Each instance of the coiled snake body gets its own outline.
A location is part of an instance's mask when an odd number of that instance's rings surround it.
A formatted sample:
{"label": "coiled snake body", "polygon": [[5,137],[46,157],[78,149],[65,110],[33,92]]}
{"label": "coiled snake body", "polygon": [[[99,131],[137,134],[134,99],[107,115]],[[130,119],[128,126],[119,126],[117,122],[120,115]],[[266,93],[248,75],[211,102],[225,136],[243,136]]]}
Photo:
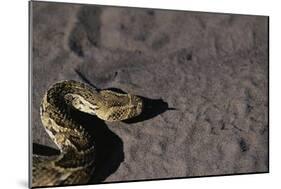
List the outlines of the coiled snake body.
{"label": "coiled snake body", "polygon": [[[136,116],[141,113],[143,104],[141,98],[130,94],[123,94],[107,90],[103,90],[99,91],[79,82],[73,81],[63,81],[55,84],[48,89],[42,100],[40,108],[40,114],[43,125],[50,137],[58,147],[60,151],[60,155],[48,157],[33,155],[32,170],[32,187],[78,184],[84,184],[88,183],[95,168],[95,151],[94,138],[75,120],[70,116],[71,109],[75,109],[86,113],[94,115],[106,121],[119,121],[128,119]],[[97,124],[92,126],[98,127]]]}

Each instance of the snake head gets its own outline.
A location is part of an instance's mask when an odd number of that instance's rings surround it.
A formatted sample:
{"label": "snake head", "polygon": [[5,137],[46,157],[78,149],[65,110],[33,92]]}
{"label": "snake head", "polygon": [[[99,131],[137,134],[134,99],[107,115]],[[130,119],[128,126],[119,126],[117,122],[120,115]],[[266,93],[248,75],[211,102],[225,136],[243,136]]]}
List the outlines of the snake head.
{"label": "snake head", "polygon": [[83,112],[88,113],[92,115],[95,115],[96,113],[97,105],[92,103],[88,101],[80,95],[74,94],[69,93],[64,96],[66,103],[71,106],[78,110],[82,111]]}

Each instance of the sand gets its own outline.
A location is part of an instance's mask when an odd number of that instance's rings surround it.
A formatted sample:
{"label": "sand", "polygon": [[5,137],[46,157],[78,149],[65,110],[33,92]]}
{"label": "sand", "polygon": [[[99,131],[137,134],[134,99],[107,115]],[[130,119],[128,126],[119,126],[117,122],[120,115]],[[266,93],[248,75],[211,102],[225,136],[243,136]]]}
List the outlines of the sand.
{"label": "sand", "polygon": [[127,122],[105,123],[94,118],[88,118],[97,130],[97,168],[92,182],[108,182],[166,178],[264,172],[268,172],[268,22],[268,18],[263,16],[254,16],[159,10],[94,6],[87,6],[72,4],[33,2],[32,73],[33,84],[32,101],[32,124],[33,142],[50,147],[56,148],[41,125],[39,114],[39,107],[43,94],[49,86],[58,81],[68,79],[83,81],[87,80],[98,88],[115,88],[147,98],[145,105],[151,108],[141,118]]}

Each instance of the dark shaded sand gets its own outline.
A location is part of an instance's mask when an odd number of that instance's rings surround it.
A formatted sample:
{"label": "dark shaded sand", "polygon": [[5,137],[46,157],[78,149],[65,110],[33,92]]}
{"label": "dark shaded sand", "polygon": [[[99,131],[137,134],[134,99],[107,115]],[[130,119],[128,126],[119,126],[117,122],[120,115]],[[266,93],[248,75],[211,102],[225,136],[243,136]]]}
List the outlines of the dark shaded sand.
{"label": "dark shaded sand", "polygon": [[[71,79],[88,82],[100,88],[114,88],[145,97],[148,111],[141,117],[125,122],[109,123],[98,120],[94,117],[82,113],[78,116],[92,127],[97,139],[97,169],[92,182],[128,181],[133,180],[245,173],[268,171],[268,21],[267,17],[155,10],[145,9],[134,9],[33,2],[33,66],[32,121],[33,139],[35,152],[41,153],[47,148],[40,145],[55,147],[42,126],[39,115],[39,104],[46,89],[52,84],[60,80]],[[58,153],[50,149],[49,153]],[[166,108],[176,108],[170,111]]]}

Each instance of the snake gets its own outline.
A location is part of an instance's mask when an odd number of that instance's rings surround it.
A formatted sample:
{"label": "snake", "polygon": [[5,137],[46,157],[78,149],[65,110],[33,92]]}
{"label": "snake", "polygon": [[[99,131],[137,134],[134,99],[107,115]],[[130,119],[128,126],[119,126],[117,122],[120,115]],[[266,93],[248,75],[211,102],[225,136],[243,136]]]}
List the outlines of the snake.
{"label": "snake", "polygon": [[[73,118],[71,112],[76,111],[80,111],[97,117],[102,120],[110,122],[126,120],[137,116],[141,114],[143,107],[143,102],[141,97],[131,94],[118,92],[106,89],[99,90],[84,83],[72,80],[63,80],[55,83],[48,89],[44,95],[40,105],[40,117],[44,128],[53,142],[56,144],[60,152],[58,155],[46,156],[32,154],[32,187],[50,186],[67,185],[86,184],[90,181],[96,166],[95,161],[96,153],[95,140],[79,122]],[[93,126],[98,127],[98,125]]]}

